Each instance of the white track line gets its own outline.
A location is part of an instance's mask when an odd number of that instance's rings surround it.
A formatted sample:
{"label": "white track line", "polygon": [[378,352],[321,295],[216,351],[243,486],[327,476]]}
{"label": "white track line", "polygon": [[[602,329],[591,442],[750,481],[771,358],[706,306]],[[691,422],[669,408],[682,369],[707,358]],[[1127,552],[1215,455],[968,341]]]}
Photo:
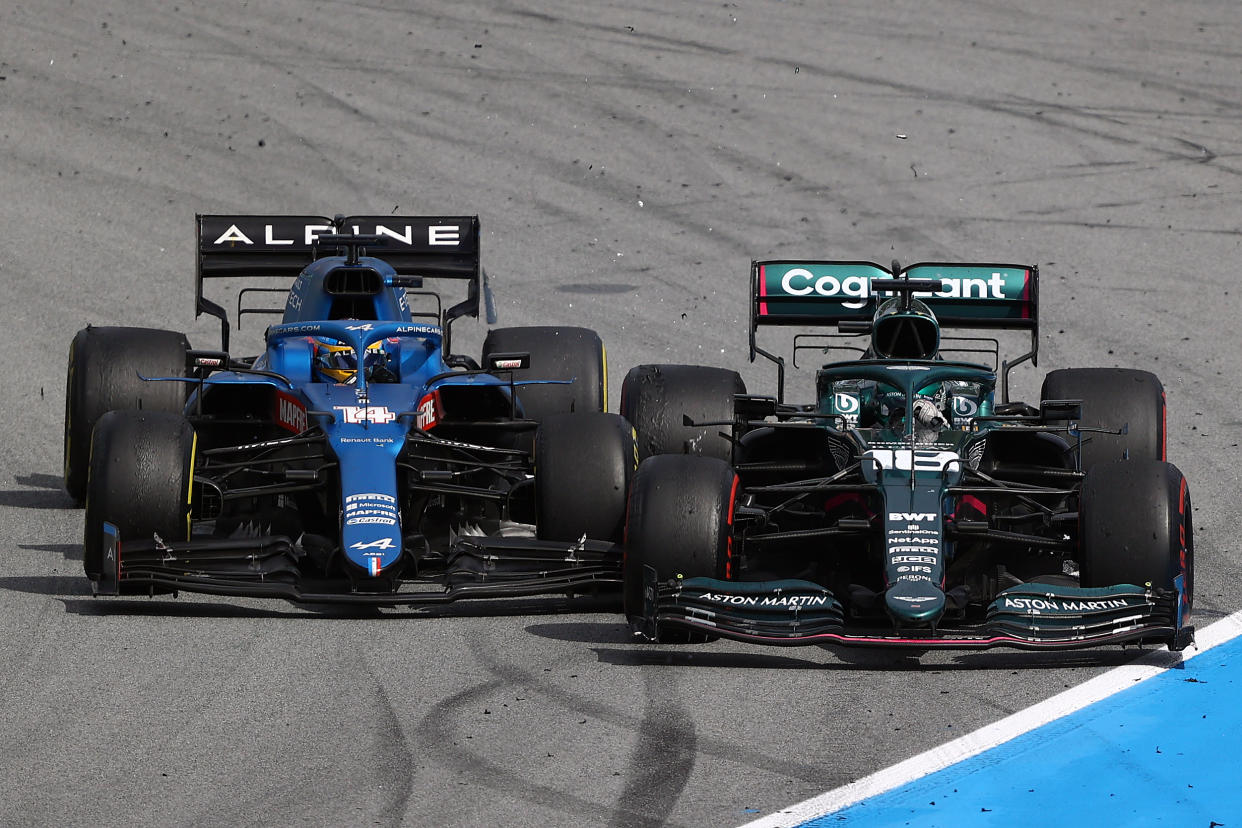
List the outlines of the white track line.
{"label": "white track line", "polygon": [[1171,653],[1166,648],[1152,651],[1130,664],[1119,667],[987,726],[899,763],[838,788],[745,824],[740,828],[787,828],[837,811],[866,799],[891,790],[977,755],[1155,676],[1216,646],[1242,635],[1242,610],[1197,631],[1195,646],[1182,653]]}

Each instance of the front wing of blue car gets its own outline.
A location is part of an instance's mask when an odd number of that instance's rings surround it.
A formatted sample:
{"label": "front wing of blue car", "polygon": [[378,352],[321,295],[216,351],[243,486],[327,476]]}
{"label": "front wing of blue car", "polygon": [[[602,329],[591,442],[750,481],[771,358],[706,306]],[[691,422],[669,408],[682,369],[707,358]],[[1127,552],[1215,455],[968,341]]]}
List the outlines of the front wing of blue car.
{"label": "front wing of blue car", "polygon": [[564,543],[521,537],[470,537],[460,539],[447,565],[432,572],[401,577],[374,579],[323,578],[306,575],[305,552],[285,536],[164,543],[161,539],[122,539],[113,525],[105,524],[103,574],[92,586],[96,595],[151,594],[182,591],[231,596],[278,598],[297,603],[410,606],[442,604],[468,598],[497,598],[586,593],[601,588],[614,588],[621,583],[621,551],[611,543],[587,540]]}

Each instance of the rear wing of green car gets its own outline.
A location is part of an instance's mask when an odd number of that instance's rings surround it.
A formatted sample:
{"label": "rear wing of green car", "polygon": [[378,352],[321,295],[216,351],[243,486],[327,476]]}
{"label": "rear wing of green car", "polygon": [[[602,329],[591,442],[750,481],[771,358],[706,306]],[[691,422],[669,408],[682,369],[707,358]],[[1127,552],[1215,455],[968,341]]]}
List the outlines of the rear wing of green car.
{"label": "rear wing of green car", "polygon": [[867,261],[820,260],[772,260],[751,262],[750,361],[761,355],[777,364],[782,398],[784,361],[756,345],[756,331],[762,326],[835,327],[839,330],[865,330],[881,301],[897,294],[872,288],[872,283],[893,279],[928,280],[941,284],[940,290],[915,291],[912,295],[930,307],[942,327],[1031,331],[1030,351],[1004,363],[1003,388],[1010,368],[1028,360],[1037,365],[1038,345],[1038,267],[1012,264],[923,262],[901,268],[896,261],[890,269]]}

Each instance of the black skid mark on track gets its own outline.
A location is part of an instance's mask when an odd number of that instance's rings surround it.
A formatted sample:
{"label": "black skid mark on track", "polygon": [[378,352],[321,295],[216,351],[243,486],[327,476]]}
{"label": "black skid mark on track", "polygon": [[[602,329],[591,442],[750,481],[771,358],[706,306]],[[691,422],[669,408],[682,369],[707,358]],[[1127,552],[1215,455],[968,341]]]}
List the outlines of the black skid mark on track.
{"label": "black skid mark on track", "polygon": [[[237,785],[208,780],[192,797],[180,799],[185,810],[153,823],[191,826],[297,824],[354,824],[398,828],[405,823],[413,788],[411,770],[417,766],[394,705],[373,666],[365,656],[345,659],[340,682],[325,674],[323,683],[292,691],[307,708],[296,714],[281,707],[287,699],[271,685],[271,679],[302,677],[300,669],[286,674],[280,664],[269,674],[270,655],[263,643],[250,643],[210,687],[205,687],[182,726],[193,732],[206,732],[205,738],[190,743],[191,761],[197,754],[216,763],[221,745],[228,751],[230,737],[242,743],[241,752],[260,764],[235,769]],[[260,723],[258,733],[271,737],[259,752],[246,753],[245,744],[257,734],[242,731],[239,716],[262,715],[270,711],[287,725],[297,721],[297,729],[268,729]],[[332,707],[343,699],[368,713],[366,719],[342,719]],[[269,768],[262,758],[286,748],[297,752],[307,764],[303,769],[282,756]],[[269,696],[253,705],[240,701],[257,687],[256,680],[266,685]],[[163,737],[167,745],[183,741],[172,732]],[[175,761],[168,778],[178,779]],[[221,720],[237,722],[221,731]]]}
{"label": "black skid mark on track", "polygon": [[[602,704],[541,679],[538,675],[498,660],[495,654],[476,645],[472,648],[478,663],[484,665],[506,685],[530,688],[562,708],[620,728],[640,731],[647,717],[645,713],[642,720],[615,704]],[[818,784],[823,782],[823,770],[818,765],[787,759],[782,753],[770,754],[761,749],[742,745],[730,739],[710,736],[696,741],[697,752],[712,760],[736,762],[750,768],[782,777]],[[657,652],[648,661],[641,650],[626,649],[626,659],[601,657],[600,662],[625,666],[668,665],[670,651]],[[733,667],[753,665],[758,657],[751,655],[715,657],[711,654],[695,653],[693,664],[701,666],[726,665]],[[823,665],[787,657],[779,658],[766,654],[758,658],[766,668],[782,668],[823,669]],[[669,698],[669,691],[665,690],[662,695]],[[648,698],[656,692],[648,690]],[[674,651],[680,656],[685,652]]]}
{"label": "black skid mark on track", "polygon": [[[651,693],[650,681],[648,706],[628,763],[624,790],[620,801],[634,804],[648,814],[667,814],[671,811],[693,772],[697,751],[697,738],[695,725],[690,715],[674,702],[654,702],[652,696],[668,695],[664,693]],[[644,816],[636,823],[631,812],[617,812],[611,823],[612,828],[653,828],[667,824],[663,816]]]}
{"label": "black skid mark on track", "polygon": [[[835,81],[851,83],[918,100],[933,100],[943,104],[955,104],[979,111],[1016,119],[1043,127],[1051,127],[1065,134],[1100,140],[1114,146],[1145,149],[1172,163],[1209,163],[1217,161],[1218,155],[1205,146],[1156,129],[1145,133],[1129,131],[1130,120],[1136,117],[1153,117],[1161,114],[1159,109],[1131,109],[1115,111],[1096,107],[1081,107],[1048,101],[1021,98],[987,97],[946,91],[918,84],[894,81],[875,74],[845,71],[836,66],[819,66],[804,60],[796,61],[773,55],[767,62]],[[1174,94],[1183,99],[1218,108],[1232,107],[1233,103],[1197,88],[1159,83],[1152,79],[1126,71],[1049,57],[1038,53],[1008,49],[1006,55],[1020,55],[1040,63],[1075,67],[1093,72],[1100,72]],[[1242,170],[1217,163],[1213,167],[1232,175],[1242,175]]]}
{"label": "black skid mark on track", "polygon": [[403,823],[413,789],[411,772],[415,765],[415,758],[401,728],[399,718],[383,686],[376,678],[376,721],[371,753],[376,758],[375,775],[371,781],[378,784],[383,792],[384,803],[377,824],[387,826],[399,826]]}
{"label": "black skid mark on track", "polygon": [[[247,58],[275,76],[291,72],[290,66],[311,70],[298,74],[298,83],[313,92],[328,109],[336,111],[354,134],[377,135],[392,141],[399,137],[387,124],[348,100],[345,95],[333,91],[326,83],[315,80],[315,71],[323,73],[342,70],[342,64],[329,62],[323,66],[323,53],[305,51],[285,44],[299,56],[295,63],[274,52],[272,56],[256,51],[247,53]],[[312,140],[307,132],[273,117],[273,127],[281,131],[283,137],[301,144],[319,158],[315,176],[320,182],[334,183],[351,192],[359,204],[372,197],[367,185],[361,181],[352,160],[342,160],[336,153]],[[214,46],[217,54],[229,58],[236,56],[237,43],[243,42],[249,31],[240,24],[222,23],[206,15],[191,15],[185,18],[195,22],[196,50],[202,50],[204,43]],[[349,65],[358,65],[355,57]]]}
{"label": "black skid mark on track", "polygon": [[[492,679],[463,690],[436,703],[421,720],[417,728],[417,743],[424,746],[425,756],[437,758],[443,767],[463,779],[468,779],[471,785],[562,814],[577,824],[603,824],[612,819],[613,824],[639,825],[646,816],[630,811],[615,812],[592,801],[556,788],[537,784],[497,764],[487,761],[463,744],[455,744],[454,724],[466,715],[464,711],[476,708],[497,691],[511,685],[506,679]],[[420,817],[426,824],[451,824],[459,815],[455,813],[436,814],[431,811],[433,803],[423,802]]]}

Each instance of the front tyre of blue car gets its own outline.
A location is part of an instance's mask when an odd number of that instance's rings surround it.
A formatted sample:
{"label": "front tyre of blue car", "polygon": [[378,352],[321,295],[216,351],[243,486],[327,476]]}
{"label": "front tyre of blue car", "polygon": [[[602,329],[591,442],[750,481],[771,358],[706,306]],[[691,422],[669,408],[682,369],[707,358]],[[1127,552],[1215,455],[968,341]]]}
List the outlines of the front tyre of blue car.
{"label": "front tyre of blue car", "polygon": [[572,542],[584,537],[594,540],[620,542],[623,534],[627,492],[637,464],[637,454],[632,427],[617,414],[593,413],[549,415],[540,425],[535,438],[535,484],[537,537],[547,540]]}
{"label": "front tyre of blue car", "polygon": [[149,541],[157,534],[164,542],[182,542],[189,539],[191,486],[195,460],[196,442],[194,429],[183,415],[130,409],[106,412],[97,422],[93,431],[86,494],[83,562],[86,576],[96,582],[102,577],[105,546],[105,522],[116,526],[123,548],[125,541]]}

